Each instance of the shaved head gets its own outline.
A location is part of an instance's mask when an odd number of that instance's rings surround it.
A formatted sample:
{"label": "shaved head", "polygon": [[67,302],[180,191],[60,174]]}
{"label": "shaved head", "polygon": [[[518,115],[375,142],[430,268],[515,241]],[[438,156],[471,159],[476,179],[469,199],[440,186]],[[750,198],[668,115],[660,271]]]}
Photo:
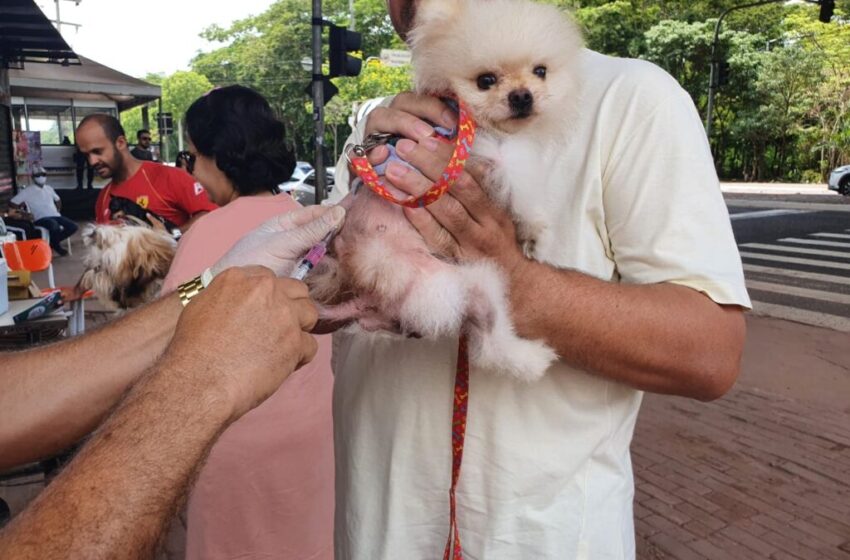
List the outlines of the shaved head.
{"label": "shaved head", "polygon": [[133,170],[129,164],[134,161],[129,151],[125,132],[119,121],[115,117],[105,114],[93,114],[83,118],[76,131],[76,143],[80,152],[86,156],[89,164],[101,178],[111,178],[118,184],[130,176]]}
{"label": "shaved head", "polygon": [[124,128],[116,118],[108,114],[97,113],[86,116],[80,123],[77,130],[82,129],[89,123],[98,125],[109,140],[114,143],[122,136],[126,138],[126,134]]}

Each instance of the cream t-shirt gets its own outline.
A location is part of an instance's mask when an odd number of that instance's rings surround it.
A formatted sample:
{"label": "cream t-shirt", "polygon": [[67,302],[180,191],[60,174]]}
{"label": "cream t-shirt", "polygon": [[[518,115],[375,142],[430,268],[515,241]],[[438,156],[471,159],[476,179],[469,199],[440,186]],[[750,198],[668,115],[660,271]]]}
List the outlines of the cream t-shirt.
{"label": "cream t-shirt", "polygon": [[[585,50],[582,56],[580,114],[567,146],[553,146],[539,158],[558,166],[568,181],[540,185],[550,227],[536,244],[537,257],[557,267],[575,269],[601,279],[639,284],[670,282],[700,290],[718,303],[750,306],[739,257],[703,128],[690,97],[667,73],[645,61],[612,58]],[[477,370],[471,372],[467,436],[458,491],[458,520],[466,559],[629,559],[635,556],[632,504],[633,480],[629,447],[643,392],[558,362],[541,381],[528,384]],[[457,340],[413,340],[365,333],[355,328],[335,335],[333,358],[335,377],[334,406],[337,502],[335,526],[337,560],[440,559],[448,535],[452,400]]]}

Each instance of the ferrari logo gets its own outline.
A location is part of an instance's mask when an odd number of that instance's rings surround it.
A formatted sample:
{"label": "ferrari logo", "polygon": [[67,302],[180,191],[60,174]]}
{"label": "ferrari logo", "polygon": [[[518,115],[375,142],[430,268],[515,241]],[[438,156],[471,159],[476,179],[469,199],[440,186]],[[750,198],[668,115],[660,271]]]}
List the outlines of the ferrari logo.
{"label": "ferrari logo", "polygon": [[143,208],[147,209],[149,204],[149,197],[146,195],[141,195],[136,198],[136,203]]}

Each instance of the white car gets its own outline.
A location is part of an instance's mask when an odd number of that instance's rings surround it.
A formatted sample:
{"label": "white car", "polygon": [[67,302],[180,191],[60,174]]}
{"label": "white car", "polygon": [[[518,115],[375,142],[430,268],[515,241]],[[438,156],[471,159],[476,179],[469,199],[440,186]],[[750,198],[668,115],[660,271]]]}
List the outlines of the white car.
{"label": "white car", "polygon": [[[290,194],[294,199],[304,206],[315,204],[315,173],[312,167],[305,172],[296,164],[296,169],[289,181],[279,185],[281,192]],[[330,168],[330,172],[327,176],[326,183],[327,192],[330,193],[333,189],[333,168]]]}
{"label": "white car", "polygon": [[846,196],[850,195],[850,165],[846,165],[834,169],[831,173],[828,180],[828,188]]}

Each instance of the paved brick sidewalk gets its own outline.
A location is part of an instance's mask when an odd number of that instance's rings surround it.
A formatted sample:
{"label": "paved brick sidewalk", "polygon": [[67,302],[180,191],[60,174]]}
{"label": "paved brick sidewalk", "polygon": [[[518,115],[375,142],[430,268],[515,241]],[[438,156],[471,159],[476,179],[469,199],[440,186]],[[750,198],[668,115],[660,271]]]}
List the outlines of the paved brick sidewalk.
{"label": "paved brick sidewalk", "polygon": [[636,480],[635,517],[638,559],[692,559],[850,560],[850,412],[792,400],[750,388],[738,388],[719,401],[705,403],[679,398],[647,395],[637,423],[632,452]]}

